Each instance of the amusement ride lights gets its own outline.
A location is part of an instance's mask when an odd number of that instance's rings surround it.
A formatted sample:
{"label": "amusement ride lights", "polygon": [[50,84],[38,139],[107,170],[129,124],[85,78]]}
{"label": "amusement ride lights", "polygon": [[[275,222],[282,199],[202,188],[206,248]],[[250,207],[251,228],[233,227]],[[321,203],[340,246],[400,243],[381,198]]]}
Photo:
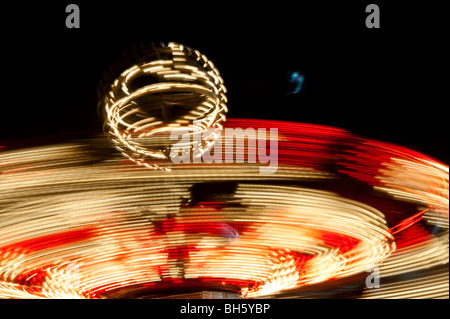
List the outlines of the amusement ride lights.
{"label": "amusement ride lights", "polygon": [[[119,77],[115,79],[103,100],[105,123],[113,144],[123,155],[139,164],[151,168],[161,168],[154,160],[169,160],[169,149],[173,143],[170,139],[171,133],[178,130],[189,130],[191,135],[200,134],[207,130],[220,131],[227,112],[227,106],[226,89],[222,78],[212,62],[197,50],[193,50],[183,45],[171,42],[166,46],[153,47],[154,51],[147,61],[136,64],[121,73]],[[196,145],[192,142],[190,147],[197,153],[206,147],[210,146],[216,135],[213,131]]]}
{"label": "amusement ride lights", "polygon": [[[260,126],[278,126],[280,130],[279,168],[275,174],[261,175],[255,165],[241,164],[175,164],[171,172],[151,170],[124,162],[117,157],[108,158],[93,165],[84,145],[74,143],[9,151],[6,147],[0,158],[2,170],[0,208],[1,296],[12,298],[105,298],[119,291],[144,287],[157,292],[160,285],[172,280],[198,280],[204,283],[225,283],[226,287],[238,290],[247,298],[270,296],[281,299],[286,292],[363,272],[370,265],[379,265],[381,277],[390,282],[378,289],[365,289],[362,298],[445,297],[448,293],[448,276],[437,267],[448,264],[448,207],[445,200],[448,195],[448,178],[445,165],[405,149],[401,153],[391,144],[377,142],[377,148],[365,148],[361,155],[354,153],[362,141],[348,132],[322,126],[258,121]],[[374,193],[384,193],[394,201],[410,203],[417,207],[417,212],[405,213],[405,218],[395,223],[387,223],[383,211],[363,202],[347,198],[336,192],[304,187],[310,182],[317,182],[324,186],[337,182],[343,189],[350,182],[341,176],[357,176],[363,184],[372,184]],[[218,194],[214,200],[184,207],[183,198],[192,198],[192,186],[202,182],[209,183],[219,181],[238,184],[232,195]],[[168,212],[181,207],[175,217],[175,224],[167,234],[161,225]],[[306,153],[310,150],[318,156],[293,159],[289,152],[300,148]],[[398,279],[399,275],[412,274],[417,271],[426,272],[423,278]],[[426,280],[427,273],[441,279],[434,287]],[[183,250],[188,254],[182,258],[171,257],[170,251]],[[166,173],[173,175],[173,184],[160,183]],[[420,231],[422,223],[439,229],[435,232]],[[371,165],[354,165],[358,160],[372,158]],[[225,124],[245,126],[245,120],[230,120]],[[420,162],[422,169],[409,172],[409,166]],[[398,199],[396,189],[402,189],[402,197]],[[365,138],[363,145],[375,145]],[[274,183],[289,183],[282,187]],[[379,175],[372,175],[370,167]],[[329,162],[334,156],[335,164]]]}
{"label": "amusement ride lights", "polygon": [[[106,156],[99,150],[95,162],[92,153],[94,146],[107,144],[103,138],[23,149],[0,148],[0,298],[105,298],[126,296],[137,291],[144,295],[156,295],[167,286],[180,287],[189,282],[217,289],[234,290],[246,298],[294,296],[298,298],[307,297],[302,288],[311,287],[360,274],[377,265],[384,282],[379,289],[366,289],[355,298],[448,298],[448,166],[417,152],[391,144],[362,138],[342,129],[310,124],[255,120],[225,119],[225,88],[217,70],[205,56],[179,44],[171,43],[155,49],[156,59],[137,64],[123,72],[114,82],[103,101],[107,128],[112,144],[131,162],[119,155]],[[167,165],[170,132],[187,128],[192,135],[211,128],[218,131],[227,127],[278,128],[278,170],[272,174],[260,174],[257,163],[183,163]],[[201,150],[211,146],[213,140],[202,140],[200,145],[189,145],[194,150]],[[197,185],[205,185],[202,191],[195,191]]]}

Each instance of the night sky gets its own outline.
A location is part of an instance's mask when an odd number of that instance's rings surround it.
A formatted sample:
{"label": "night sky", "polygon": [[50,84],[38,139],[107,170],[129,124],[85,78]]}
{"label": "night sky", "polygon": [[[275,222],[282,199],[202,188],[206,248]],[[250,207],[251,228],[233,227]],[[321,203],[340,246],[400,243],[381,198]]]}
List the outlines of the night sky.
{"label": "night sky", "polygon": [[[343,1],[317,2],[313,5],[295,1],[260,1],[254,6],[246,4],[236,5],[186,1],[181,6],[174,2],[160,1],[161,5],[155,5],[156,1],[132,2],[81,1],[46,3],[28,1],[2,6],[2,14],[3,92],[0,146],[13,140],[84,131],[100,133],[102,122],[97,113],[97,88],[102,75],[112,61],[121,57],[124,51],[133,45],[148,41],[178,42],[199,50],[212,60],[221,73],[228,91],[229,117],[255,118],[314,123],[342,127],[362,135],[400,144],[428,154],[448,164],[449,135],[440,79],[443,43],[432,15],[435,8],[382,1]],[[365,28],[366,5],[373,2],[380,6],[381,29]],[[70,3],[78,3],[81,13],[81,29],[67,29],[65,8]],[[290,73],[296,71],[304,75],[306,81],[298,94],[287,94]]]}

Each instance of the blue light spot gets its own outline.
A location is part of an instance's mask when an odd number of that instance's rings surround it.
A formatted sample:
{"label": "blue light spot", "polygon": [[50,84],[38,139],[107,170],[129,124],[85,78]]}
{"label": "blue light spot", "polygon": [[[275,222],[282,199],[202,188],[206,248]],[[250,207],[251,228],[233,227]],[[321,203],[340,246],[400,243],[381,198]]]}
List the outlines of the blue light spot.
{"label": "blue light spot", "polygon": [[291,91],[287,93],[290,94],[292,94],[299,93],[303,85],[304,80],[304,76],[299,74],[299,72],[295,71],[293,72],[292,72],[289,83],[291,87]]}

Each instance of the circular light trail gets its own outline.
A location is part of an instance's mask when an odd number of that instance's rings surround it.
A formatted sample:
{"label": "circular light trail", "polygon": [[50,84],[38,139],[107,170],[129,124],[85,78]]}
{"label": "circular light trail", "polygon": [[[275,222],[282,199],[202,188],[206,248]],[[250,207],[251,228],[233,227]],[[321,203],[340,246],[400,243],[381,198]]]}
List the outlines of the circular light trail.
{"label": "circular light trail", "polygon": [[[217,69],[211,61],[197,50],[193,50],[183,45],[171,42],[167,46],[163,44],[157,47],[153,47],[153,52],[147,53],[146,59],[125,70],[113,82],[103,99],[102,105],[105,121],[105,128],[109,135],[113,146],[125,156],[140,165],[156,169],[161,167],[153,162],[159,160],[169,160],[169,151],[174,142],[169,138],[173,132],[189,130],[190,135],[199,135],[208,130],[220,131],[228,109],[226,105],[227,100],[224,82]],[[216,134],[210,133],[207,137],[189,146],[199,152],[208,147],[214,139]]]}
{"label": "circular light trail", "polygon": [[[224,127],[278,128],[278,168],[275,174],[259,174],[258,164],[239,163],[205,164],[170,164],[171,170],[150,170],[116,154],[105,154],[99,146],[108,144],[103,138],[30,148],[14,149],[6,145],[0,153],[0,298],[115,298],[159,296],[190,286],[205,290],[233,291],[246,298],[308,298],[327,295],[326,285],[348,280],[361,285],[361,292],[352,294],[353,298],[448,298],[448,166],[424,155],[396,145],[364,138],[341,129],[309,124],[269,121],[229,119]],[[383,285],[376,289],[365,288],[366,270],[375,266],[379,267]]]}

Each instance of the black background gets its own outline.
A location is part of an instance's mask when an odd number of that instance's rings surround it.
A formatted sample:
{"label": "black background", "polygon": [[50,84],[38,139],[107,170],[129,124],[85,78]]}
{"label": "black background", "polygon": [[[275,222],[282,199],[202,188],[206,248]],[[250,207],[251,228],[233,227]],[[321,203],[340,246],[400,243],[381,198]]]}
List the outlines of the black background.
{"label": "black background", "polygon": [[[310,1],[207,2],[127,1],[116,2],[94,1],[15,2],[2,5],[2,106],[0,146],[14,139],[36,138],[47,135],[57,136],[69,132],[101,132],[102,121],[97,113],[97,87],[104,70],[130,46],[143,41],[175,41],[199,50],[212,60],[221,73],[228,91],[229,117],[270,119],[314,123],[343,127],[362,135],[400,144],[430,155],[448,164],[448,142],[446,103],[442,98],[444,87],[441,83],[444,40],[434,15],[441,9],[432,5],[398,1],[377,1]],[[380,6],[381,29],[366,29],[366,5],[373,2]],[[70,2],[80,6],[81,29],[66,29],[66,7]],[[299,70],[306,77],[301,93],[287,95],[288,73]]]}

